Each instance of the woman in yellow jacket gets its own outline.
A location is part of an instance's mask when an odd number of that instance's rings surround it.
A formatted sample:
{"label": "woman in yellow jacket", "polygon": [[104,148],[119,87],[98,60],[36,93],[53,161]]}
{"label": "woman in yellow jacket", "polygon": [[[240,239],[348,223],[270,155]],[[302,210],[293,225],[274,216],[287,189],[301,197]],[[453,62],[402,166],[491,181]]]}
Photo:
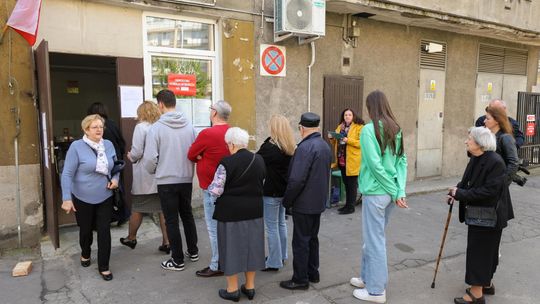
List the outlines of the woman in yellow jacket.
{"label": "woman in yellow jacket", "polygon": [[360,170],[361,159],[360,138],[361,131],[364,125],[364,121],[356,115],[352,109],[348,108],[341,113],[341,120],[335,131],[335,135],[327,134],[333,143],[335,156],[335,161],[332,165],[332,168],[339,168],[341,172],[342,180],[345,186],[346,194],[346,205],[337,211],[341,214],[349,214],[354,213],[355,209],[354,204],[356,199],[358,186],[358,177]]}

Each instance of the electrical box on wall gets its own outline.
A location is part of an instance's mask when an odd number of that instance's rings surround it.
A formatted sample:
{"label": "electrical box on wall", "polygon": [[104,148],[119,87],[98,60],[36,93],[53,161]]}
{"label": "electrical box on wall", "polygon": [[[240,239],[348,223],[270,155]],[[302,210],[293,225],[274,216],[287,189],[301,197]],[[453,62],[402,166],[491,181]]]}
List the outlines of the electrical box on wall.
{"label": "electrical box on wall", "polygon": [[326,7],[325,0],[274,0],[274,15],[274,31],[275,35],[288,35],[301,37],[318,36],[325,36],[325,19]]}

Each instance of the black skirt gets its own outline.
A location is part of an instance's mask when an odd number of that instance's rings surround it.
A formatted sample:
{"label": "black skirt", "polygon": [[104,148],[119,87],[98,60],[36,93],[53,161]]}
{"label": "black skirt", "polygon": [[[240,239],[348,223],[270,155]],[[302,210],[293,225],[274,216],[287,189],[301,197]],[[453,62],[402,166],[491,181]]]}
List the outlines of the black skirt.
{"label": "black skirt", "polygon": [[499,247],[502,233],[502,229],[479,229],[476,227],[469,226],[468,230],[466,260],[466,269],[465,282],[470,285],[481,286],[490,286],[494,274],[498,265],[499,255]]}

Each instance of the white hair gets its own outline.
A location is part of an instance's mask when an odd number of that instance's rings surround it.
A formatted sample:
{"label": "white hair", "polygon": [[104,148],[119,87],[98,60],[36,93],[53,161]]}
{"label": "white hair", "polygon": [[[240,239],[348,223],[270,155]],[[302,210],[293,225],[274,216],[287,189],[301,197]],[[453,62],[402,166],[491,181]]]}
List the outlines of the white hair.
{"label": "white hair", "polygon": [[249,135],[247,131],[243,129],[236,127],[231,127],[233,128],[229,128],[225,134],[225,142],[228,144],[234,144],[235,146],[242,147],[244,148],[248,146],[249,139]]}
{"label": "white hair", "polygon": [[483,152],[484,151],[495,151],[496,149],[496,138],[494,134],[488,129],[485,127],[473,127],[469,129],[469,134],[474,141],[479,145]]}

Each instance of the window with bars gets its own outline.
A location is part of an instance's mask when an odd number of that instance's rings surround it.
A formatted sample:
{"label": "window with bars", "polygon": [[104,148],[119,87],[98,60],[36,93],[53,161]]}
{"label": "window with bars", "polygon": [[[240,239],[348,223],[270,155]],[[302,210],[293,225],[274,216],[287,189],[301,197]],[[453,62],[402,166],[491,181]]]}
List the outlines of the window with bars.
{"label": "window with bars", "polygon": [[478,59],[478,72],[503,74],[518,75],[527,75],[527,70],[528,52],[527,50],[508,48],[484,44],[480,44]]}

